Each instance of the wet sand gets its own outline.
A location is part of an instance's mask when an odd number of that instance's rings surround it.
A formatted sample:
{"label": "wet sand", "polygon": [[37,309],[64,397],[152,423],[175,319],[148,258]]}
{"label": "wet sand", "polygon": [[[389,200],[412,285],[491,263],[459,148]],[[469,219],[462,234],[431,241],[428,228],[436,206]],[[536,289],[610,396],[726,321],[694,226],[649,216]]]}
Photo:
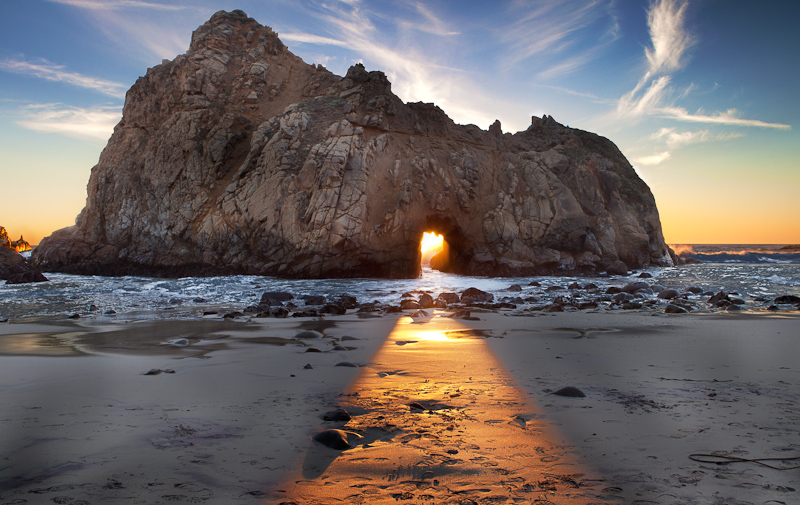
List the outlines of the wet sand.
{"label": "wet sand", "polygon": [[[362,320],[351,314],[319,321],[307,319],[257,319],[253,322],[211,321],[111,323],[0,324],[0,504],[23,503],[499,503],[655,503],[786,504],[800,502],[800,470],[777,470],[749,462],[721,465],[690,460],[692,453],[745,457],[800,457],[800,320],[795,313],[777,316],[741,314],[657,316],[637,312],[563,313],[529,318],[506,313],[478,313],[480,321],[456,321],[437,316],[413,320],[394,316]],[[337,451],[312,440],[314,435],[331,427],[345,430],[353,448]],[[341,406],[353,415],[349,422],[322,421],[323,414]],[[564,386],[580,387],[586,398],[566,398],[551,393]],[[297,340],[294,335],[304,328],[323,332],[324,338]],[[770,462],[783,467],[800,464],[789,460]],[[361,367],[335,366],[344,361]]]}

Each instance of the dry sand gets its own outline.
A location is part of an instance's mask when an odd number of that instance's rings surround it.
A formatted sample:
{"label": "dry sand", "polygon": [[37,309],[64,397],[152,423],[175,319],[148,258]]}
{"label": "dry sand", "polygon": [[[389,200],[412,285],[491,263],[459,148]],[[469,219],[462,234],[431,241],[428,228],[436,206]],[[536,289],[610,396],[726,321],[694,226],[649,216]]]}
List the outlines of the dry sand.
{"label": "dry sand", "polygon": [[[776,470],[748,462],[723,465],[693,461],[689,455],[714,453],[745,458],[800,456],[800,320],[795,313],[776,316],[743,314],[656,316],[637,312],[585,312],[526,317],[512,313],[479,313],[480,321],[456,321],[437,314],[429,318],[387,317],[362,320],[352,315],[322,319],[270,319],[247,323],[215,320],[117,323],[0,324],[0,503],[349,503],[760,504],[774,505],[800,503],[800,470]],[[331,428],[346,430],[352,449],[334,450],[310,439],[316,433]],[[341,406],[354,416],[348,423],[323,421],[323,414]],[[581,388],[586,398],[569,398],[550,394],[565,385]],[[322,331],[323,339],[298,340],[293,337],[303,328]],[[783,467],[800,464],[799,460],[768,462]],[[151,369],[166,371],[155,375],[143,375]],[[335,366],[344,361],[363,367]]]}

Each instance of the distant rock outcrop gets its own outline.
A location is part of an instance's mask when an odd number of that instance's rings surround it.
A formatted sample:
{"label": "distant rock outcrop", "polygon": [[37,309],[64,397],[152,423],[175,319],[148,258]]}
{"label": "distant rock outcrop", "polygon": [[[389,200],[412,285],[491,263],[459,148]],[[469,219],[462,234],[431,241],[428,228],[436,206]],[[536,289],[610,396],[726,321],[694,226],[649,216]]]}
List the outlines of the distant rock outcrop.
{"label": "distant rock outcrop", "polygon": [[[20,243],[28,244],[21,237],[19,241],[10,241],[5,228],[0,225],[0,280],[6,280],[7,284],[12,284],[49,281],[40,271],[31,267],[23,256],[19,254]],[[21,247],[22,251],[30,250],[29,244],[27,249]]]}
{"label": "distant rock outcrop", "polygon": [[0,226],[0,247],[4,247],[12,249],[18,252],[26,252],[32,250],[31,246],[21,235],[19,240],[14,241],[10,240],[6,229],[2,226]]}
{"label": "distant rock outcrop", "polygon": [[472,125],[457,125],[433,104],[401,102],[384,74],[355,64],[342,79],[320,66],[309,65],[288,51],[276,34],[239,11],[219,12],[194,32],[189,52],[152,68],[129,89],[121,120],[90,176],[87,203],[73,227],[62,229],[42,241],[33,253],[34,263],[44,269],[82,273],[174,275],[224,273],[245,273],[303,277],[348,276],[415,277],[420,269],[419,241],[424,231],[441,232],[450,247],[436,260],[439,268],[465,274],[506,275],[602,270],[617,260],[632,268],[672,264],[651,191],[612,142],[595,134],[562,126],[551,117],[535,118],[527,131],[504,135],[498,121],[486,131]]}

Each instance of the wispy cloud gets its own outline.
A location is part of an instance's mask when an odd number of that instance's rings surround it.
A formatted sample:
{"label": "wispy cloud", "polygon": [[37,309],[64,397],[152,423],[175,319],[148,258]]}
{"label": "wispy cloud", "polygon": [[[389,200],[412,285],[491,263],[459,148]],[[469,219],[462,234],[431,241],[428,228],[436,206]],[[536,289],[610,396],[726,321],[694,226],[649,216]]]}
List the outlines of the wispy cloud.
{"label": "wispy cloud", "polygon": [[194,14],[208,10],[201,7],[169,4],[139,0],[47,0],[85,10],[99,31],[123,48],[130,57],[133,48],[143,48],[147,54],[141,57],[143,61],[152,64],[153,56],[170,59],[185,51],[189,41],[188,35],[196,25],[185,16],[174,14],[180,11],[189,10]]}
{"label": "wispy cloud", "polygon": [[131,8],[140,9],[170,11],[174,11],[186,9],[186,6],[176,5],[171,5],[135,0],[47,0],[53,3],[58,3],[83,8],[95,10],[114,10]]}
{"label": "wispy cloud", "polygon": [[690,113],[682,107],[663,107],[656,110],[656,113],[665,117],[670,117],[681,121],[736,126],[740,126],[770,128],[786,130],[790,130],[792,125],[777,123],[771,123],[759,120],[740,118],[736,109],[730,109],[724,112],[720,112],[711,115],[698,113],[694,114]]}
{"label": "wispy cloud", "polygon": [[[324,4],[324,10],[316,14],[324,21],[331,36],[316,38],[300,33],[290,34],[294,40],[346,47],[385,72],[391,81],[395,92],[406,101],[435,102],[457,121],[483,123],[486,128],[495,119],[482,112],[482,93],[466,79],[463,71],[436,64],[434,54],[415,44],[415,36],[408,39],[387,38],[372,20],[382,19],[380,14],[374,14],[367,7],[354,2],[353,4]],[[437,21],[434,15],[421,5],[415,4],[424,17],[423,22],[433,27],[430,31],[438,35],[450,34],[449,30]],[[420,21],[407,22],[400,19],[392,19],[398,28],[407,28],[413,24],[419,29]]]}
{"label": "wispy cloud", "polygon": [[662,150],[648,156],[642,156],[631,160],[636,164],[643,166],[653,166],[658,165],[671,158],[672,152],[676,149],[686,145],[718,141],[727,141],[743,137],[745,133],[737,132],[719,132],[715,133],[707,129],[699,130],[692,130],[680,131],[673,127],[664,127],[655,133],[648,136],[648,140],[662,141],[666,143],[667,150]]}
{"label": "wispy cloud", "polygon": [[671,157],[670,151],[665,151],[651,155],[632,159],[632,161],[635,165],[648,166],[653,166],[658,165],[665,161]]}
{"label": "wispy cloud", "polygon": [[440,36],[448,36],[457,35],[461,33],[450,28],[426,6],[420,2],[416,2],[414,5],[417,11],[423,17],[421,22],[406,20],[399,21],[400,25],[407,29],[411,29]]}
{"label": "wispy cloud", "polygon": [[664,140],[669,148],[675,148],[684,145],[715,141],[726,141],[736,139],[744,136],[744,133],[738,132],[718,133],[714,133],[707,129],[701,130],[695,130],[679,131],[675,128],[667,127],[663,127],[657,132],[647,137],[652,140]]}
{"label": "wispy cloud", "polygon": [[694,88],[694,84],[687,87],[681,92],[676,92],[671,84],[672,80],[672,73],[683,68],[686,64],[688,51],[695,42],[694,37],[686,30],[685,19],[688,6],[687,0],[657,0],[652,3],[648,13],[648,25],[652,46],[644,49],[647,62],[647,70],[634,88],[618,99],[615,114],[618,118],[635,120],[647,116],[663,117],[685,122],[783,129],[791,129],[790,125],[738,117],[736,109],[711,114],[693,113],[671,102],[670,98],[677,94],[677,99],[686,98]]}
{"label": "wispy cloud", "polygon": [[280,35],[280,39],[285,42],[293,42],[306,43],[320,45],[331,45],[345,47],[349,46],[347,42],[328,37],[299,32],[291,32],[287,33],[283,32]]}
{"label": "wispy cloud", "polygon": [[55,82],[63,82],[70,85],[96,91],[117,98],[124,98],[127,87],[121,83],[88,76],[75,72],[66,71],[64,66],[54,64],[46,60],[40,60],[36,62],[10,59],[2,59],[0,63],[0,69],[8,72],[35,77]]}
{"label": "wispy cloud", "polygon": [[58,103],[29,105],[22,109],[23,119],[16,121],[18,125],[30,130],[62,134],[76,138],[106,141],[113,132],[114,127],[119,121],[122,115],[122,108],[118,106],[101,106],[89,108],[73,107]]}
{"label": "wispy cloud", "polygon": [[597,58],[607,47],[619,37],[619,25],[610,8],[611,1],[597,0],[588,2],[569,0],[564,2],[541,2],[535,3],[517,2],[514,8],[516,21],[509,27],[504,27],[503,39],[507,45],[507,57],[504,66],[511,68],[532,57],[539,57],[538,65],[557,54],[562,61],[552,65],[537,75],[542,79],[551,79],[574,71]]}
{"label": "wispy cloud", "polygon": [[653,47],[644,49],[649,65],[648,73],[643,77],[646,79],[653,75],[679,69],[683,66],[684,55],[693,43],[693,38],[686,30],[684,25],[686,11],[688,4],[685,0],[661,0],[654,3],[648,13],[648,25]]}

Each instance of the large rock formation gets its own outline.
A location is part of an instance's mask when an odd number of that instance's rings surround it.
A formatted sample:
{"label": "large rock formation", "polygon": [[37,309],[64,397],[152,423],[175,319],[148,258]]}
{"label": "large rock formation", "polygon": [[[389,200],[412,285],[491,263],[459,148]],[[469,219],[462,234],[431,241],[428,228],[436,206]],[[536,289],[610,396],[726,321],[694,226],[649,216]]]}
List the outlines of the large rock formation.
{"label": "large rock formation", "polygon": [[62,229],[42,241],[32,256],[42,269],[83,273],[176,275],[222,273],[245,273],[305,277],[344,276],[414,277],[419,274],[419,242],[424,230],[442,233],[449,244],[447,258],[438,258],[439,267],[463,274],[511,275],[600,269],[619,259],[631,267],[672,264],[651,192],[613,143],[592,133],[565,127],[549,117],[534,118],[527,131],[503,135],[498,121],[487,132],[473,125],[456,125],[434,104],[401,102],[382,72],[367,72],[361,64],[351,67],[343,79],[321,67],[307,64],[287,50],[276,34],[239,11],[219,12],[193,34],[190,51],[149,70],[128,92],[122,118],[90,177],[87,203],[73,227]]}

